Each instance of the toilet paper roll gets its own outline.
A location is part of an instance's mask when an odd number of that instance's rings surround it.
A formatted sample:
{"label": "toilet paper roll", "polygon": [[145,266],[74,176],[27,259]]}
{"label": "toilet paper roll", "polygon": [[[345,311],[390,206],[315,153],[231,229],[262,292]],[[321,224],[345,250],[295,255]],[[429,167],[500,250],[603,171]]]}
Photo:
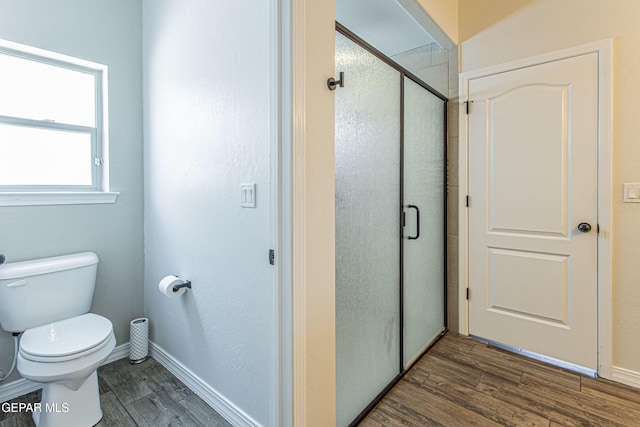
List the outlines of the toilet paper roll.
{"label": "toilet paper roll", "polygon": [[177,298],[186,292],[186,288],[182,288],[175,292],[173,290],[173,286],[185,283],[185,281],[173,275],[168,275],[160,281],[158,286],[161,293],[170,298]]}

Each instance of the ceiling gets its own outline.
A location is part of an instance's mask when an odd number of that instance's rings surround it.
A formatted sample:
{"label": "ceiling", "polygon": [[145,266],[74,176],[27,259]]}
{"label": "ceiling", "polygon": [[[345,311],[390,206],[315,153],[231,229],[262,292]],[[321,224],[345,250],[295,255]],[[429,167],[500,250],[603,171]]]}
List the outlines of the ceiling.
{"label": "ceiling", "polygon": [[394,0],[336,0],[336,20],[371,45],[389,57],[435,42],[433,38],[407,13],[403,7]]}

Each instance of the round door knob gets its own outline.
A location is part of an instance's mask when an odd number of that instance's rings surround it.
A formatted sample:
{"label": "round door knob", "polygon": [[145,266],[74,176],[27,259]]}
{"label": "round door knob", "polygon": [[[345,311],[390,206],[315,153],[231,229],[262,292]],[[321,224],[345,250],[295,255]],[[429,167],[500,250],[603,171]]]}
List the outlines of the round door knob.
{"label": "round door knob", "polygon": [[583,223],[585,222],[581,223],[577,227],[579,231],[586,233],[590,231],[591,231],[592,228],[590,224],[588,223]]}

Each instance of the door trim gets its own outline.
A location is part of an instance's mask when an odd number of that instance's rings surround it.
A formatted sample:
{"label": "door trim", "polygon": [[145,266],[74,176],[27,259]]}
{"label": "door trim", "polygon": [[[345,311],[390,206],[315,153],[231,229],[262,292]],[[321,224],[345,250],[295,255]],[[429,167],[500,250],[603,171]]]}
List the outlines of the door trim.
{"label": "door trim", "polygon": [[332,25],[335,20],[335,1],[279,0],[282,15],[282,46],[281,57],[287,74],[280,77],[287,89],[282,91],[283,139],[282,151],[286,151],[283,167],[283,191],[288,194],[282,198],[283,209],[289,216],[290,226],[287,245],[290,250],[282,267],[290,276],[290,319],[291,361],[290,365],[291,387],[290,418],[282,422],[286,425],[315,427],[334,425],[336,420],[335,349],[335,235],[334,146],[334,115],[333,96],[324,83],[334,73],[335,39]]}
{"label": "door trim", "polygon": [[[470,71],[460,74],[459,83],[459,100],[461,104],[469,101],[468,89],[470,80],[591,53],[598,53],[598,168],[598,223],[599,227],[598,246],[598,376],[611,379],[612,369],[612,214],[612,92],[612,40],[608,39],[579,46]],[[468,118],[465,108],[459,108],[460,137],[459,156],[459,272],[459,332],[464,335],[469,335],[469,304],[465,297],[468,287],[468,269],[469,247],[468,231],[469,223],[467,204],[469,163],[468,152]]]}

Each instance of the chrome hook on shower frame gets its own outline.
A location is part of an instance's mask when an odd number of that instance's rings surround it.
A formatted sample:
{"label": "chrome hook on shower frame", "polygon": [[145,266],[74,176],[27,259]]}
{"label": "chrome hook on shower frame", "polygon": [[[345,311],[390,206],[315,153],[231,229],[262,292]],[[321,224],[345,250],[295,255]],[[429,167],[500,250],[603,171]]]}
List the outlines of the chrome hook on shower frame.
{"label": "chrome hook on shower frame", "polygon": [[336,81],[333,77],[332,77],[327,80],[327,84],[328,88],[332,91],[336,90],[337,86],[344,87],[344,72],[340,72],[339,75],[340,79]]}

